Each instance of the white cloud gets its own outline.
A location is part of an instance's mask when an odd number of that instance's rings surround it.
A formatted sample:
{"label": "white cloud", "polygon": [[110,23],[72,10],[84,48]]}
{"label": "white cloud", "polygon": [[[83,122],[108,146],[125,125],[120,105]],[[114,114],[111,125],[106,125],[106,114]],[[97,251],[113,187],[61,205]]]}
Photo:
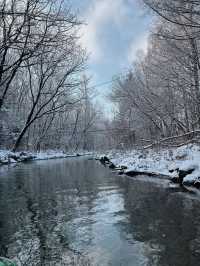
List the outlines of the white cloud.
{"label": "white cloud", "polygon": [[90,54],[90,58],[92,62],[98,61],[102,58],[103,54],[100,43],[101,43],[100,34],[103,27],[108,23],[114,23],[118,27],[120,27],[124,21],[128,16],[126,16],[127,9],[124,1],[122,0],[93,0],[84,16],[84,20],[86,21],[87,25],[83,26],[81,33],[81,42],[83,46],[87,49]]}
{"label": "white cloud", "polygon": [[140,51],[141,51],[145,54],[147,53],[148,45],[148,34],[146,33],[142,35],[135,40],[135,39],[131,42],[130,47],[128,53],[128,59],[129,63],[133,63],[133,61],[135,61],[139,52]]}

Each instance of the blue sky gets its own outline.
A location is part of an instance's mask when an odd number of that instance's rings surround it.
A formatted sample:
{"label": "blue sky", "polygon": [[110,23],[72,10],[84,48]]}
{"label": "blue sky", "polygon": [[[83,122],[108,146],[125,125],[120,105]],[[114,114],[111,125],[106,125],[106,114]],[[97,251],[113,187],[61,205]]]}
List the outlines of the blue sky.
{"label": "blue sky", "polygon": [[[138,0],[71,0],[72,7],[79,13],[79,17],[87,24],[83,28],[81,34],[81,43],[87,50],[89,54],[88,68],[87,69],[88,74],[92,76],[91,85],[98,84],[112,79],[112,77],[120,73],[124,73],[130,68],[132,63],[136,57],[138,50],[146,50],[147,46],[147,40],[151,19],[145,12],[140,1]],[[106,85],[98,88],[99,96],[98,100],[108,108],[109,108],[103,96],[109,93],[110,85]]]}

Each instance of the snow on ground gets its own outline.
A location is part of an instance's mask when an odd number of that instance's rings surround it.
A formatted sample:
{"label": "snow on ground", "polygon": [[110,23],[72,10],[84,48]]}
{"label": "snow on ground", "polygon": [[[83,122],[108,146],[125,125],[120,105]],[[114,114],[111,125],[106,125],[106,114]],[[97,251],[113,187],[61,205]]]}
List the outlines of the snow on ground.
{"label": "snow on ground", "polygon": [[170,174],[169,170],[175,170],[177,169],[186,171],[190,169],[195,169],[192,174],[188,175],[184,178],[184,182],[191,183],[197,182],[200,178],[200,146],[190,144],[188,145],[182,146],[178,148],[164,149],[160,150],[156,149],[140,150],[124,151],[118,152],[120,151],[111,151],[105,154],[110,158],[111,162],[118,167],[122,166],[126,166],[128,168],[125,172],[130,171],[153,172],[159,174],[171,176],[178,176],[177,170]]}
{"label": "snow on ground", "polygon": [[[174,177],[178,176],[176,169],[186,171],[190,169],[194,169],[193,173],[188,175],[184,178],[184,182],[190,183],[194,183],[200,180],[200,146],[196,145],[189,144],[178,148],[164,149],[160,150],[156,149],[137,150],[127,151],[118,151],[112,150],[103,155],[97,155],[100,157],[106,155],[116,167],[125,166],[128,168],[124,172],[132,171],[151,172],[163,175],[166,175]],[[77,154],[84,155],[92,155],[92,153],[79,152],[77,153],[66,153],[62,151],[58,151],[50,150],[43,152],[36,153],[24,152],[18,152],[14,153],[8,150],[0,150],[0,165],[19,162],[29,160],[43,160],[59,158],[75,157]],[[175,171],[172,173],[168,172],[171,170]]]}
{"label": "snow on ground", "polygon": [[82,152],[75,153],[73,152],[66,153],[62,151],[60,151],[50,150],[36,153],[32,152],[16,152],[14,153],[8,150],[0,150],[0,165],[2,165],[16,163],[29,160],[43,160],[60,158],[75,157],[82,155],[91,155],[90,153]]}
{"label": "snow on ground", "polygon": [[47,150],[49,151],[45,151],[36,153],[35,152],[36,160],[41,160],[52,159],[61,158],[72,157],[76,157],[77,155],[77,153],[66,153],[62,151]]}

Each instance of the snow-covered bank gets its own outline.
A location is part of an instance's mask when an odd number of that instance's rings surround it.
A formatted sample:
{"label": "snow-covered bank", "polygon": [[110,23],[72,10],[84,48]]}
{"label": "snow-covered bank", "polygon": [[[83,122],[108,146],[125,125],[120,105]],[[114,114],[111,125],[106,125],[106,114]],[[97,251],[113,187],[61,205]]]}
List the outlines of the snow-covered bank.
{"label": "snow-covered bank", "polygon": [[81,152],[79,153],[65,153],[62,151],[58,151],[50,150],[42,152],[35,153],[33,152],[16,152],[14,153],[8,150],[0,150],[0,165],[12,164],[20,162],[36,160],[46,160],[51,159],[64,158],[81,156],[88,155],[92,155],[92,153]]}
{"label": "snow-covered bank", "polygon": [[[194,145],[189,144],[178,148],[165,149],[161,150],[154,150],[152,149],[144,150],[122,151],[124,152],[111,151],[105,154],[117,168],[125,167],[124,174],[132,171],[136,172],[153,173],[158,175],[169,176],[173,178],[180,176],[180,172],[186,175],[183,179],[183,183],[190,185],[196,184],[200,182],[200,146]],[[187,175],[187,171],[193,172]]]}

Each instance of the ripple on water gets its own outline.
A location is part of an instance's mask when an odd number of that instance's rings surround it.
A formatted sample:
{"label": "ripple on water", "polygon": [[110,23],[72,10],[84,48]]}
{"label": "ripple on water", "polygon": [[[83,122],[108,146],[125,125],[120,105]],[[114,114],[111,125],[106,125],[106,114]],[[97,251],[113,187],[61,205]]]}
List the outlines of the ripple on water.
{"label": "ripple on water", "polygon": [[200,215],[199,202],[194,195],[189,196],[171,189],[167,189],[167,185],[162,185],[162,180],[151,183],[149,178],[139,178],[131,179],[117,176],[96,162],[82,159],[54,160],[47,162],[37,162],[30,164],[21,164],[0,173],[0,255],[22,260],[23,264],[48,266],[61,265],[83,265],[144,266],[193,266],[199,264],[200,256]]}

